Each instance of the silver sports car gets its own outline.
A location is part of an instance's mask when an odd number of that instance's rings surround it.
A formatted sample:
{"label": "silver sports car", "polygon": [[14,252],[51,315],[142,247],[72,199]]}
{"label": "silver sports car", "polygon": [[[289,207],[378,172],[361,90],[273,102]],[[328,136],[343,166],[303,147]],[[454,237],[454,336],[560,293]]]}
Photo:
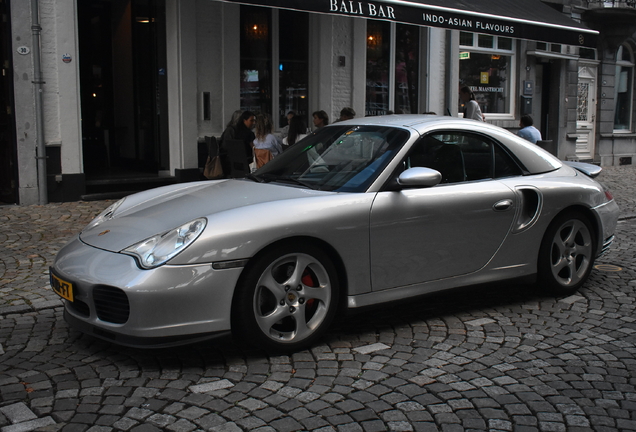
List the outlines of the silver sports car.
{"label": "silver sports car", "polygon": [[118,344],[141,347],[176,345],[232,332],[241,339],[273,350],[296,350],[315,342],[327,329],[335,316],[351,309],[414,297],[440,290],[513,278],[532,277],[539,286],[558,296],[572,293],[587,281],[596,257],[611,246],[619,212],[610,192],[593,179],[601,168],[586,164],[565,164],[540,148],[503,129],[482,122],[424,115],[398,115],[350,120],[319,129],[246,178],[198,182],[164,187],[131,195],[111,205],[60,251],[51,270],[51,286],[64,300],[66,321],[83,332]]}

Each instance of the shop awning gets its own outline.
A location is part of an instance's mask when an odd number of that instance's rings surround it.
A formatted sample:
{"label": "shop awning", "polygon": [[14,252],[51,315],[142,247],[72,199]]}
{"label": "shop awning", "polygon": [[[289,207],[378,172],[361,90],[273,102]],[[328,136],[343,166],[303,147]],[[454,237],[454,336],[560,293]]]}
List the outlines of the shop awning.
{"label": "shop awning", "polygon": [[598,32],[570,19],[539,0],[387,0],[369,1],[347,0],[223,0],[238,3],[256,5],[310,12],[384,20],[486,34],[585,47],[596,47]]}

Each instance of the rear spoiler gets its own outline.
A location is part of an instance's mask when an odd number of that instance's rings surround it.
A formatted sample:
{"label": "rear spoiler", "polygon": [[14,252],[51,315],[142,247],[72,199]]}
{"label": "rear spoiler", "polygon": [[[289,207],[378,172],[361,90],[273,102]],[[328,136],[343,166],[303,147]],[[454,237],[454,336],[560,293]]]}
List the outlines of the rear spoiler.
{"label": "rear spoiler", "polygon": [[581,162],[567,161],[563,161],[563,163],[579,171],[592,178],[596,177],[601,173],[602,169],[600,166],[588,163]]}

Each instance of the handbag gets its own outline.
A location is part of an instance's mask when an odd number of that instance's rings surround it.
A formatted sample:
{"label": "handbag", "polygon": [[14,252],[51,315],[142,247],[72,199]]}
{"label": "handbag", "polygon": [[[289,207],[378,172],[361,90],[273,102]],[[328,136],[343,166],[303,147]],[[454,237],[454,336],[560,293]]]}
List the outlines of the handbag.
{"label": "handbag", "polygon": [[208,147],[208,156],[204,168],[203,172],[203,176],[208,179],[218,179],[224,177],[222,162],[219,153],[219,145],[215,137],[206,137],[206,143]]}
{"label": "handbag", "polygon": [[273,159],[273,156],[271,151],[267,149],[258,149],[254,148],[253,150],[254,158],[255,168],[259,168],[263,166],[265,164]]}
{"label": "handbag", "polygon": [[212,158],[208,155],[204,169],[203,174],[207,179],[217,179],[222,178],[224,174],[221,163],[220,156],[217,155]]}

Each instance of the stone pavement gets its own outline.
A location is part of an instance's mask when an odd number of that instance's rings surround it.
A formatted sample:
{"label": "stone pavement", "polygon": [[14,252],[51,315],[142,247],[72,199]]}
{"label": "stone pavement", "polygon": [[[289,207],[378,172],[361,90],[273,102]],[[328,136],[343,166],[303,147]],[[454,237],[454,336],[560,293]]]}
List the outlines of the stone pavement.
{"label": "stone pavement", "polygon": [[256,431],[463,431],[636,431],[636,167],[606,167],[600,177],[612,190],[622,210],[614,248],[600,260],[587,285],[575,295],[564,298],[545,297],[525,287],[508,283],[478,287],[431,296],[422,301],[354,314],[337,323],[327,337],[312,349],[290,355],[272,355],[223,340],[161,350],[139,350],[119,347],[81,334],[69,328],[63,320],[61,302],[48,286],[48,268],[60,247],[106,205],[107,201],[0,207],[0,432],[53,431]]}

